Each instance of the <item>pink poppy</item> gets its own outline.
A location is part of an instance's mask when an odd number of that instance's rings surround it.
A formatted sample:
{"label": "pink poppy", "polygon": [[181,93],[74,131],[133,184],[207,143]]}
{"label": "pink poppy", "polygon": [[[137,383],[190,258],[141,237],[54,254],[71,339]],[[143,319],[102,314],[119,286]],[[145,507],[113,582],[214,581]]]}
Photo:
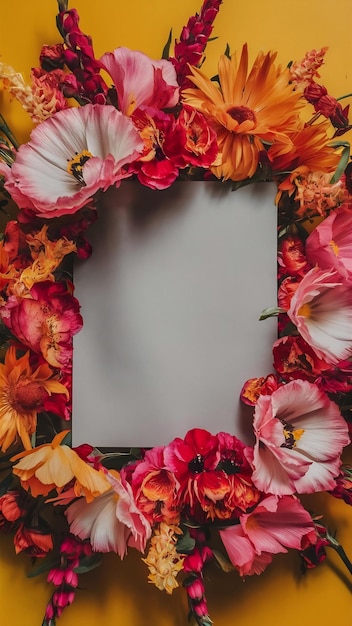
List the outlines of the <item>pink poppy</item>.
{"label": "pink poppy", "polygon": [[130,50],[124,47],[120,47],[113,51],[104,54],[100,60],[102,65],[111,76],[117,93],[117,102],[119,110],[129,117],[134,111],[142,106],[150,106],[158,109],[169,108],[177,105],[179,94],[179,89],[176,77],[176,72],[172,64],[166,60],[152,60],[142,52]]}
{"label": "pink poppy", "polygon": [[239,571],[241,575],[260,574],[271,561],[273,554],[287,552],[287,548],[300,549],[303,538],[314,530],[314,525],[311,517],[296,498],[292,496],[285,496],[281,498],[272,495],[265,498],[251,513],[240,516],[240,524],[220,531],[220,536],[232,563]]}
{"label": "pink poppy", "polygon": [[345,285],[337,272],[322,270],[315,267],[304,276],[292,297],[290,307],[287,313],[292,322],[296,325],[298,331],[303,338],[313,349],[319,357],[331,364],[336,364],[340,361],[348,358],[352,353],[352,289]]}
{"label": "pink poppy", "polygon": [[71,368],[72,362],[72,336],[81,329],[83,321],[79,311],[79,304],[76,298],[69,294],[63,284],[46,281],[34,285],[30,291],[30,297],[22,298],[10,297],[5,305],[0,311],[1,319],[21,343],[29,347],[35,352],[41,354],[49,364],[55,368],[66,370]]}
{"label": "pink poppy", "polygon": [[146,543],[151,534],[150,524],[139,510],[134,502],[132,491],[130,485],[123,486],[120,479],[115,477],[110,473],[105,474],[112,486],[111,490],[97,497],[88,504],[85,499],[81,498],[69,506],[65,512],[70,526],[70,532],[82,539],[89,539],[94,551],[105,552],[115,551],[121,559],[126,555],[128,545],[136,548],[140,551],[144,551]]}
{"label": "pink poppy", "polygon": [[256,442],[251,460],[253,468],[252,480],[257,487],[264,492],[283,496],[295,493],[309,493],[333,489],[335,485],[341,463],[340,457],[343,447],[349,444],[348,427],[336,404],[329,399],[327,395],[314,384],[300,379],[277,388],[271,395],[260,396],[255,408],[253,425],[256,437]]}
{"label": "pink poppy", "polygon": [[74,212],[88,203],[99,189],[106,190],[109,186],[118,185],[124,175],[121,170],[123,166],[134,161],[142,149],[143,145],[131,120],[110,105],[87,105],[80,107],[69,108],[59,112],[32,130],[30,142],[19,147],[14,165],[5,172],[6,180],[5,187],[20,208],[29,209],[42,217],[55,217]]}
{"label": "pink poppy", "polygon": [[310,234],[306,242],[306,254],[311,264],[316,264],[323,269],[335,269],[345,281],[350,285],[352,284],[352,210],[346,205],[342,205],[331,212],[329,216],[320,223]]}

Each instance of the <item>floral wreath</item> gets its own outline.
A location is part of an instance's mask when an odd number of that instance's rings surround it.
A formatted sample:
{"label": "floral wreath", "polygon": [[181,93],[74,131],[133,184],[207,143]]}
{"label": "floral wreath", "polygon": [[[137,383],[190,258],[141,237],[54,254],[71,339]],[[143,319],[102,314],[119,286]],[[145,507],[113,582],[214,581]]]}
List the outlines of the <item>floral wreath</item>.
{"label": "floral wreath", "polygon": [[[19,147],[5,120],[1,117],[0,168],[2,179],[2,207],[6,223],[0,247],[0,309],[3,361],[0,365],[0,530],[13,533],[16,553],[23,552],[35,559],[34,573],[48,572],[47,580],[56,587],[46,608],[43,626],[51,626],[75,597],[79,574],[98,566],[104,552],[116,552],[122,559],[129,546],[143,552],[150,582],[171,595],[182,579],[194,621],[200,626],[211,625],[205,594],[204,569],[214,559],[227,571],[236,569],[242,577],[261,573],[278,553],[296,549],[306,570],[325,560],[327,546],[336,550],[352,575],[352,565],[336,537],[326,528],[320,516],[312,515],[300,502],[300,495],[326,491],[352,505],[352,467],[342,464],[342,451],[350,443],[352,376],[352,168],[349,145],[339,138],[350,129],[347,110],[317,81],[327,48],[311,51],[300,61],[281,68],[274,53],[259,53],[250,68],[246,44],[238,57],[227,48],[219,60],[218,76],[209,79],[200,68],[221,0],[204,0],[200,12],[188,20],[170,55],[171,35],[158,62],[139,52],[120,47],[96,60],[91,38],[80,31],[78,12],[60,0],[57,25],[64,42],[42,48],[39,67],[32,70],[30,86],[10,67],[0,63],[2,85],[28,110],[35,126],[28,143]],[[70,447],[72,337],[83,327],[79,303],[72,293],[72,255],[87,259],[92,251],[84,233],[96,217],[96,207],[103,192],[131,177],[153,190],[165,189],[180,179],[232,181],[233,189],[257,181],[276,181],[278,192],[278,305],[263,312],[262,319],[277,314],[279,335],[273,346],[274,372],[245,382],[240,399],[253,408],[254,446],[247,446],[232,434],[195,428],[164,446],[110,455],[88,445]],[[213,548],[212,537],[219,537],[223,550]]]}

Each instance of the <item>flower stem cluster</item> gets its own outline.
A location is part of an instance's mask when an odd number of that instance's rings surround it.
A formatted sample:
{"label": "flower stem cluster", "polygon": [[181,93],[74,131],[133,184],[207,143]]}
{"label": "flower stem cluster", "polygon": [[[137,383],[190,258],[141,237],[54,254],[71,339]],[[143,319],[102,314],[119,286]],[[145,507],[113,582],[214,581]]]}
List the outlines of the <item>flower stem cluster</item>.
{"label": "flower stem cluster", "polygon": [[211,549],[206,543],[206,537],[204,531],[197,529],[190,529],[190,535],[195,541],[193,549],[189,552],[185,558],[183,568],[188,575],[183,583],[187,593],[190,613],[194,618],[198,626],[210,626],[212,622],[209,617],[207,603],[205,595],[205,590],[203,570],[206,563],[214,557]]}
{"label": "flower stem cluster", "polygon": [[176,69],[178,82],[182,89],[193,84],[186,78],[189,73],[189,65],[199,66],[202,62],[205,49],[213,28],[213,23],[219,10],[222,0],[204,0],[201,10],[189,19],[188,23],[182,30],[179,40],[175,42],[174,53],[174,57],[170,58]]}
{"label": "flower stem cluster", "polygon": [[68,535],[62,542],[60,548],[60,561],[58,566],[50,570],[46,581],[53,583],[56,588],[46,608],[43,626],[55,626],[55,619],[61,615],[65,607],[69,606],[73,602],[76,589],[78,585],[78,572],[82,561],[92,556],[92,548],[89,542],[84,542],[72,535]]}

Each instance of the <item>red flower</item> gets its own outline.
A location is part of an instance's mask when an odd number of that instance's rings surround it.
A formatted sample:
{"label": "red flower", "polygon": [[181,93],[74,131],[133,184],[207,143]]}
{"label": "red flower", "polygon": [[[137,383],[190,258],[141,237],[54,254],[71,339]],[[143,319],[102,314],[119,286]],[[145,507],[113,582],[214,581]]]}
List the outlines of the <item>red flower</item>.
{"label": "red flower", "polygon": [[276,341],[273,346],[274,364],[275,369],[287,380],[300,379],[315,381],[316,377],[326,371],[331,369],[331,365],[327,364],[323,359],[319,358],[312,348],[299,336],[286,336]]}
{"label": "red flower", "polygon": [[303,276],[306,271],[310,268],[304,253],[304,246],[302,240],[296,236],[289,235],[280,241],[278,253],[278,261],[280,269],[280,272],[285,274]]}
{"label": "red flower", "polygon": [[179,497],[181,502],[189,506],[191,516],[201,515],[207,498],[215,501],[223,498],[229,487],[228,481],[225,474],[220,471],[214,471],[217,467],[220,460],[219,442],[217,437],[202,429],[193,429],[188,432],[183,440],[179,438],[174,439],[164,450],[165,465],[168,470],[173,472],[180,484]]}
{"label": "red flower", "polygon": [[184,168],[190,165],[197,167],[209,168],[214,162],[218,153],[217,137],[215,132],[209,125],[205,117],[200,113],[189,107],[184,105],[172,132],[165,137],[164,146],[165,153],[179,168]]}
{"label": "red flower", "polygon": [[145,107],[146,108],[136,110],[132,115],[132,119],[144,143],[144,148],[142,154],[137,161],[132,164],[130,169],[137,174],[138,180],[144,185],[152,189],[164,189],[169,187],[174,182],[178,175],[179,168],[174,161],[167,156],[164,150],[164,146],[165,138],[174,132],[174,118],[156,109]]}
{"label": "red flower", "polygon": [[271,393],[279,387],[279,382],[276,376],[271,374],[266,377],[253,378],[246,381],[240,393],[241,401],[250,406],[255,406],[256,403],[260,395],[271,395]]}

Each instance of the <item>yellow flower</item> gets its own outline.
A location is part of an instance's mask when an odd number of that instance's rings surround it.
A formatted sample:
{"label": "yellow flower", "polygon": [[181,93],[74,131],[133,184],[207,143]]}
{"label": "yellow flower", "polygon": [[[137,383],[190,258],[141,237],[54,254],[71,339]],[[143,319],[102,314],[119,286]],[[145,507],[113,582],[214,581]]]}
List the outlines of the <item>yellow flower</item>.
{"label": "yellow flower", "polygon": [[295,91],[290,82],[289,70],[276,67],[274,63],[277,54],[271,53],[259,53],[248,74],[248,52],[246,44],[243,48],[239,64],[235,54],[229,58],[225,55],[220,58],[218,71],[220,88],[197,68],[191,68],[191,79],[197,88],[186,89],[182,95],[184,102],[203,113],[216,131],[222,159],[221,165],[211,168],[216,177],[238,181],[254,176],[258,165],[260,152],[264,150],[264,143],[274,143],[279,136],[283,142],[285,134],[303,127],[298,114],[303,104],[300,93]]}
{"label": "yellow flower", "polygon": [[149,569],[148,581],[152,583],[160,590],[165,590],[168,594],[172,594],[173,590],[179,586],[176,577],[183,567],[184,555],[179,554],[176,549],[177,534],[183,533],[178,526],[170,525],[170,526],[161,521],[159,528],[155,529],[153,537],[151,538],[150,547],[147,557],[143,560],[147,565]]}
{"label": "yellow flower", "polygon": [[112,488],[110,484],[102,471],[95,469],[82,460],[76,452],[67,445],[60,445],[68,431],[63,431],[54,437],[51,443],[42,445],[14,456],[11,460],[17,462],[13,469],[13,473],[19,477],[24,488],[31,491],[33,496],[46,495],[54,489],[60,490],[74,479],[74,490],[76,497],[85,496],[88,503],[96,497]]}
{"label": "yellow flower", "polygon": [[46,364],[41,365],[33,371],[29,362],[29,352],[17,359],[15,347],[11,346],[6,352],[4,364],[0,364],[0,441],[1,449],[4,453],[12,443],[16,441],[18,436],[21,438],[24,448],[30,451],[31,447],[30,436],[36,431],[37,413],[42,410],[45,397],[54,393],[65,394],[68,398],[68,392],[65,386],[53,377],[52,369]]}

